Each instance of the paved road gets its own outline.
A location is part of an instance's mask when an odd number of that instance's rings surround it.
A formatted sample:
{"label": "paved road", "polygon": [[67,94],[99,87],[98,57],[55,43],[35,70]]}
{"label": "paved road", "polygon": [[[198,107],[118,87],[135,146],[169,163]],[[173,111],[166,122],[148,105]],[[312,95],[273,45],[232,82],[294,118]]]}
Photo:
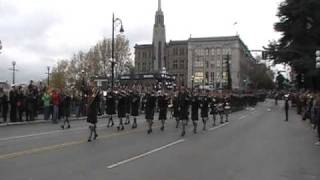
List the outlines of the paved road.
{"label": "paved road", "polygon": [[[180,130],[175,129],[173,120],[169,121],[164,132],[159,131],[159,123],[155,123],[157,127],[152,135],[146,135],[146,125],[142,119],[139,120],[139,126],[137,130],[132,130],[128,128],[122,132],[116,132],[115,128],[106,128],[106,122],[100,120],[98,129],[99,139],[90,143],[86,142],[88,131],[86,122],[81,121],[73,122],[72,129],[62,131],[56,125],[48,124],[40,124],[4,127],[0,127],[0,169],[1,179],[10,180],[55,180],[59,179],[76,180],[86,180],[90,179],[99,180],[109,179],[114,180],[142,180],[146,179],[159,180],[175,180],[179,179],[188,180],[208,179],[227,180],[320,180],[320,147],[312,145],[316,140],[315,134],[306,122],[302,122],[298,116],[292,111],[288,122],[284,122],[284,114],[282,105],[275,107],[270,100],[254,108],[234,113],[229,124],[220,125],[205,132],[201,131],[196,135],[192,134],[192,126],[183,139],[179,136]],[[271,108],[271,113],[266,109]]]}

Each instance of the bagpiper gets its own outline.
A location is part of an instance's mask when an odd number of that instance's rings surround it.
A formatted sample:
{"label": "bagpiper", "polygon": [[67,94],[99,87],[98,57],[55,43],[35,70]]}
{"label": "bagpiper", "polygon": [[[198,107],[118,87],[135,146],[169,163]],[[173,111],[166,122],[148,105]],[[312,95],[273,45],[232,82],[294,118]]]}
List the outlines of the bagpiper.
{"label": "bagpiper", "polygon": [[110,128],[108,127],[112,127],[114,126],[113,115],[116,114],[115,109],[115,97],[116,99],[114,92],[110,90],[107,94],[106,99],[106,115],[107,113],[108,122],[107,127]]}
{"label": "bagpiper", "polygon": [[159,115],[159,120],[161,121],[161,125],[162,125],[160,129],[162,131],[164,131],[164,126],[165,122],[167,119],[167,111],[168,107],[169,99],[168,99],[166,94],[163,93],[165,92],[161,92],[158,98]]}
{"label": "bagpiper", "polygon": [[149,134],[152,133],[152,128],[154,117],[154,112],[156,104],[156,97],[154,93],[147,92],[146,96],[146,100],[145,115],[146,120],[148,124],[148,129],[147,133]]}
{"label": "bagpiper", "polygon": [[199,113],[200,101],[199,97],[197,93],[196,93],[192,95],[191,100],[191,118],[193,123],[194,129],[193,131],[196,135],[197,131],[197,126],[199,118]]}
{"label": "bagpiper", "polygon": [[139,109],[140,101],[140,97],[138,93],[138,92],[135,91],[132,96],[131,101],[131,116],[133,116],[133,120],[132,129],[138,128],[137,127],[137,118],[139,115]]}
{"label": "bagpiper", "polygon": [[189,101],[189,96],[185,90],[184,87],[181,87],[181,90],[178,95],[178,100],[179,120],[183,121],[182,122],[182,131],[181,136],[184,136],[185,134],[185,128],[187,124],[188,117]]}
{"label": "bagpiper", "polygon": [[117,130],[120,131],[124,130],[123,119],[124,118],[126,117],[126,104],[125,91],[121,91],[119,94],[118,99],[118,104],[117,109],[118,111],[119,125],[117,126]]}
{"label": "bagpiper", "polygon": [[131,91],[127,91],[125,94],[125,100],[126,104],[125,102],[126,117],[125,125],[126,125],[130,124],[130,120],[131,106],[132,93]]}
{"label": "bagpiper", "polygon": [[201,105],[200,103],[201,111],[201,116],[203,123],[203,130],[206,130],[206,124],[208,120],[208,114],[209,110],[210,98],[208,96],[208,92],[204,93],[203,91],[203,95],[201,99]]}
{"label": "bagpiper", "polygon": [[97,120],[97,113],[98,109],[99,95],[98,97],[99,91],[95,88],[97,87],[93,87],[92,90],[89,95],[88,100],[87,117],[87,122],[90,123],[89,127],[90,131],[88,141],[89,142],[91,141],[92,135],[94,135],[93,139],[95,140],[98,136],[97,132],[96,131],[96,125],[98,121]]}
{"label": "bagpiper", "polygon": [[179,118],[179,112],[178,97],[176,93],[175,92],[173,99],[172,98],[173,113],[173,117],[175,118],[176,122],[176,128],[180,127],[179,126],[180,119]]}

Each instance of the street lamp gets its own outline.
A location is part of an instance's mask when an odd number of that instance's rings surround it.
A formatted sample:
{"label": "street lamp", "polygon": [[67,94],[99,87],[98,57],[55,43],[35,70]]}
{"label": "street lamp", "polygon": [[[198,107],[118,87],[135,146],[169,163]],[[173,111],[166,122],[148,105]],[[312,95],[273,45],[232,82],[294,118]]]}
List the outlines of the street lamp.
{"label": "street lamp", "polygon": [[315,54],[316,56],[316,68],[319,69],[320,69],[320,50],[317,50]]}
{"label": "street lamp", "polygon": [[164,83],[165,77],[167,73],[166,69],[164,66],[161,71],[161,77],[162,85],[162,89],[164,89]]}
{"label": "street lamp", "polygon": [[112,55],[111,66],[112,70],[111,81],[111,88],[113,91],[114,85],[114,68],[115,64],[114,55],[114,34],[115,26],[115,22],[120,22],[120,33],[123,33],[124,31],[123,27],[122,20],[118,18],[115,19],[114,15],[113,13],[112,22]]}
{"label": "street lamp", "polygon": [[47,85],[49,86],[49,81],[50,83],[49,79],[50,73],[50,66],[47,66],[47,73],[48,77],[47,82],[48,80],[47,84],[48,83]]}
{"label": "street lamp", "polygon": [[191,78],[192,82],[191,80],[192,84],[192,92],[193,94],[194,84],[194,80],[195,76],[193,75],[191,76],[192,80]]}
{"label": "street lamp", "polygon": [[16,64],[16,63],[14,60],[12,63],[12,68],[9,68],[9,70],[13,72],[12,77],[12,84],[15,84],[15,72],[19,70],[15,68]]}

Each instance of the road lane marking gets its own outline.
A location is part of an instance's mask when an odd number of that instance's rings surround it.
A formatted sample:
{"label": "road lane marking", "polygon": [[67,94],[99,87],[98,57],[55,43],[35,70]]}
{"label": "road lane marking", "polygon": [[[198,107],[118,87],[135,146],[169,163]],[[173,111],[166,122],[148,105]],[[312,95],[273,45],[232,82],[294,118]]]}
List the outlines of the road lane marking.
{"label": "road lane marking", "polygon": [[230,122],[226,122],[226,123],[220,125],[216,127],[210,128],[209,131],[212,131],[223,127],[229,124],[230,124]]}
{"label": "road lane marking", "polygon": [[[88,143],[87,140],[80,140],[78,141],[73,141],[60,144],[47,146],[36,148],[31,149],[17,152],[6,154],[0,155],[0,160],[17,158],[17,157],[25,155],[30,155],[38,153],[40,153],[48,151],[56,150],[71,146],[76,145],[87,143]],[[119,133],[111,133],[113,134],[99,136],[98,140],[99,139],[107,139],[113,137],[122,136],[139,132],[142,132],[146,130],[144,129],[136,129],[138,130],[133,130],[125,132]],[[158,126],[154,128],[161,127],[159,126]]]}
{"label": "road lane marking", "polygon": [[247,115],[243,116],[242,116],[238,119],[240,120],[244,119],[249,116]]}
{"label": "road lane marking", "polygon": [[[31,134],[18,136],[13,136],[4,138],[0,138],[0,141],[5,141],[19,139],[31,137],[46,135],[55,134],[63,132],[71,132],[75,131],[88,129],[88,127],[80,127],[78,128],[74,128],[67,130],[57,130],[46,132],[39,133],[35,134]],[[97,127],[100,128],[107,126],[107,124],[103,124],[99,126]]]}
{"label": "road lane marking", "polygon": [[116,163],[108,166],[107,168],[110,169],[114,168],[119,166],[130,162],[144,157],[156,152],[157,152],[170,147],[176,145],[185,141],[185,139],[181,139],[179,140],[178,140],[174,142],[168,144],[155,149],[139,155],[133,157]]}

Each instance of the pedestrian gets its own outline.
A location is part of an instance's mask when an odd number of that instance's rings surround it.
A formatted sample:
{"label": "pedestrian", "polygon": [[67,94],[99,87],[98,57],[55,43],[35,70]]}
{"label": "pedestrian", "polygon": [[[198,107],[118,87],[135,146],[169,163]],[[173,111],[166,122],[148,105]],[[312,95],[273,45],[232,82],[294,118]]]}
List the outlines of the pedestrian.
{"label": "pedestrian", "polygon": [[191,98],[191,119],[193,123],[193,127],[194,127],[193,131],[196,135],[197,131],[197,127],[199,118],[199,114],[200,100],[198,94],[199,93],[194,93]]}
{"label": "pedestrian", "polygon": [[106,100],[106,110],[108,121],[107,127],[110,128],[108,127],[113,127],[114,125],[113,116],[116,112],[115,111],[115,94],[111,90],[107,93]]}
{"label": "pedestrian", "polygon": [[182,122],[182,131],[181,135],[182,137],[185,136],[185,126],[186,128],[188,118],[189,102],[190,101],[189,96],[185,90],[182,86],[178,95],[178,100],[179,120],[183,121]]}
{"label": "pedestrian", "polygon": [[284,99],[285,97],[285,114],[286,118],[285,121],[288,121],[288,117],[289,103],[289,95],[287,95],[289,94],[285,95]]}
{"label": "pedestrian", "polygon": [[3,120],[3,122],[6,123],[7,121],[8,108],[9,104],[8,96],[7,96],[6,92],[3,92],[2,96],[1,97],[1,103],[2,111],[1,109]]}
{"label": "pedestrian", "polygon": [[[96,125],[98,121],[97,118],[98,108],[99,96],[99,92],[95,86],[93,85],[92,85],[92,89],[88,96],[87,116],[87,122],[90,123],[89,128],[90,132],[89,135],[88,142],[91,142],[92,134],[93,136],[93,140],[95,140],[98,136],[96,129],[97,128]],[[91,83],[93,84],[94,82]]]}
{"label": "pedestrian", "polygon": [[160,130],[163,131],[164,131],[164,128],[165,122],[167,119],[167,112],[169,101],[169,99],[168,99],[166,94],[162,91],[161,93],[160,91],[160,95],[158,99],[159,115],[159,119],[161,122],[161,126]]}
{"label": "pedestrian", "polygon": [[152,133],[152,127],[154,118],[154,114],[156,103],[156,97],[154,93],[155,92],[147,92],[146,96],[146,100],[145,117],[148,125],[148,129],[147,133],[149,134]]}
{"label": "pedestrian", "polygon": [[221,98],[219,98],[219,102],[217,106],[217,111],[219,115],[220,119],[220,124],[223,124],[224,123],[223,119],[224,111],[224,106],[222,101],[224,100]]}
{"label": "pedestrian", "polygon": [[42,94],[42,98],[41,98],[43,102],[44,112],[44,119],[47,120],[49,119],[50,111],[50,96],[47,91],[48,90],[45,90],[43,96]]}
{"label": "pedestrian", "polygon": [[52,120],[54,124],[58,123],[57,120],[58,120],[59,112],[60,99],[60,95],[58,94],[57,90],[54,89],[52,92],[52,98],[53,112],[53,116]]}
{"label": "pedestrian", "polygon": [[25,96],[24,94],[21,86],[18,87],[17,96],[17,109],[18,115],[18,119],[21,123],[23,120],[23,114],[25,107]]}
{"label": "pedestrian", "polygon": [[135,91],[132,96],[131,101],[131,116],[133,116],[133,120],[132,129],[136,129],[137,127],[137,118],[139,115],[139,109],[140,101],[140,97],[137,91]]}
{"label": "pedestrian", "polygon": [[13,83],[11,91],[9,93],[10,109],[10,121],[12,122],[16,122],[17,118],[17,92],[14,84]]}
{"label": "pedestrian", "polygon": [[26,99],[26,121],[33,121],[34,119],[34,112],[33,107],[34,109],[33,102],[33,97],[32,90],[30,89],[27,90]]}
{"label": "pedestrian", "polygon": [[64,121],[62,126],[61,124],[61,128],[64,129],[65,127],[66,122],[67,124],[67,128],[69,129],[71,128],[69,119],[70,115],[71,101],[71,97],[67,94],[65,94],[62,102],[63,113]]}

